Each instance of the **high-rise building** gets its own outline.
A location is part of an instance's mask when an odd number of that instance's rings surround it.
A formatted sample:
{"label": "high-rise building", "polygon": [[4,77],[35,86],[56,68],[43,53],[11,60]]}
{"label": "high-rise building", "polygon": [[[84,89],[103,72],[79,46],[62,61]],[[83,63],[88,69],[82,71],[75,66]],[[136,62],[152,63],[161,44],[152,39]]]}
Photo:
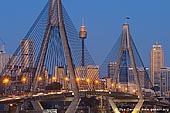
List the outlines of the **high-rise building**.
{"label": "high-rise building", "polygon": [[150,75],[151,81],[154,87],[155,86],[160,86],[160,68],[164,66],[164,53],[161,45],[156,42],[152,47],[152,49],[150,55],[150,72],[151,70]]}
{"label": "high-rise building", "polygon": [[99,84],[99,66],[93,65],[88,65],[86,66],[80,66],[76,67],[75,71],[76,75],[76,80],[78,83],[79,89],[82,90],[88,90],[86,89],[92,90],[93,88],[97,88]]}
{"label": "high-rise building", "polygon": [[52,78],[52,82],[57,82],[61,84],[62,85],[62,89],[67,89],[68,87],[68,79],[69,79],[66,75],[65,77],[64,71],[64,67],[62,66],[56,66],[55,69],[55,75],[52,77],[55,77],[55,79]]}
{"label": "high-rise building", "polygon": [[32,67],[34,66],[34,44],[33,40],[29,39],[23,39],[20,43],[20,65],[25,68]]}
{"label": "high-rise building", "polygon": [[1,73],[3,69],[8,62],[10,58],[10,55],[8,55],[0,51],[0,73]]}
{"label": "high-rise building", "polygon": [[113,79],[114,78],[114,74],[116,69],[116,62],[110,62],[108,65],[108,76]]}
{"label": "high-rise building", "polygon": [[149,83],[150,85],[150,81],[148,80],[148,76],[149,68],[139,68],[137,69],[140,81],[140,84],[142,88],[149,89],[150,87]]}
{"label": "high-rise building", "polygon": [[160,69],[161,74],[161,78],[160,81],[161,79],[160,90],[161,96],[165,96],[170,93],[170,67],[164,67]]}

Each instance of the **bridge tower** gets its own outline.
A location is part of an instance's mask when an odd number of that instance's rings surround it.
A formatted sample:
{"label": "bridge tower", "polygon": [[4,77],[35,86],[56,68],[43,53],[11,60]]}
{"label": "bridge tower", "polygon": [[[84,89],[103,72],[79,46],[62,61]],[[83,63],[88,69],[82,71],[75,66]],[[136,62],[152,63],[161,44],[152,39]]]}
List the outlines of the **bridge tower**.
{"label": "bridge tower", "polygon": [[[29,44],[23,44],[23,46],[19,46],[11,57],[9,61],[2,71],[0,78],[4,83],[2,84],[7,95],[8,94],[12,94],[26,92],[34,92],[41,91],[40,83],[45,86],[43,83],[47,85],[51,84],[50,79],[55,76],[56,72],[56,67],[64,67],[62,78],[62,85],[69,81],[64,81],[64,77],[68,77],[71,88],[74,93],[74,98],[67,110],[66,113],[75,113],[77,109],[80,100],[79,95],[79,91],[78,86],[76,80],[75,69],[74,71],[75,66],[81,65],[80,58],[81,58],[78,50],[76,49],[81,47],[81,42],[79,37],[78,39],[78,34],[72,22],[63,5],[61,0],[49,0],[32,26],[24,38],[25,42],[33,42]],[[26,63],[31,63],[34,65],[30,66],[20,65]],[[85,48],[87,54],[90,56]],[[24,57],[23,58],[23,53],[24,53]],[[92,61],[92,58],[89,59]],[[25,53],[23,51],[27,51]],[[46,89],[42,86],[43,88]]]}
{"label": "bridge tower", "polygon": [[[139,75],[137,69],[136,62],[134,56],[134,50],[132,48],[132,44],[131,40],[132,41],[130,33],[129,24],[125,23],[127,24],[123,24],[122,33],[122,35],[120,45],[119,51],[118,58],[115,71],[115,74],[113,78],[113,83],[118,84],[122,82],[127,82],[129,81],[125,81],[128,79],[124,80],[121,80],[122,77],[120,76],[126,76],[125,78],[129,76],[127,76],[128,72],[127,74],[128,69],[127,71],[128,66],[127,64],[128,60],[127,56],[129,56],[129,59],[132,70],[134,77],[135,82],[137,86],[137,93],[139,94],[137,94],[139,98],[139,100],[132,113],[138,113],[140,109],[142,106],[144,100],[143,99],[143,95],[141,89],[140,81],[139,79]],[[118,110],[114,108],[117,106],[113,105],[113,102],[110,98],[109,102],[111,102],[111,107],[112,105],[113,110]],[[119,112],[117,111],[116,111],[114,112]],[[127,68],[125,69],[122,68]],[[124,71],[126,72],[123,72]],[[123,73],[125,74],[122,74]]]}
{"label": "bridge tower", "polygon": [[40,50],[39,57],[37,67],[33,81],[32,88],[33,93],[35,91],[36,91],[38,84],[38,78],[41,74],[42,68],[43,70],[43,66],[45,59],[45,55],[47,51],[48,43],[50,39],[50,34],[52,29],[56,27],[58,27],[59,31],[58,31],[62,41],[64,52],[66,58],[67,66],[68,64],[68,69],[70,73],[70,78],[72,86],[72,87],[74,94],[74,98],[72,102],[68,108],[66,112],[67,113],[74,113],[76,110],[79,103],[79,95],[78,86],[77,86],[75,73],[73,65],[73,61],[71,55],[71,53],[69,45],[65,28],[63,17],[62,8],[62,4],[61,0],[50,0],[48,12],[48,23],[47,23],[45,32],[43,40],[41,47],[41,52]]}
{"label": "bridge tower", "polygon": [[[104,62],[100,68],[100,76],[108,78],[112,80],[112,81],[109,86],[109,83],[108,86],[109,90],[113,91],[114,92],[121,92],[134,95],[133,94],[137,95],[135,102],[139,101],[138,102],[133,110],[133,112],[131,113],[138,113],[143,104],[144,100],[143,93],[143,89],[150,89],[151,85],[151,82],[148,76],[147,69],[148,68],[144,67],[143,63],[136,48],[134,41],[132,39],[130,32],[129,24],[126,22],[122,27],[122,32],[119,39],[118,40],[110,52],[107,56]],[[112,108],[116,113],[120,113],[115,103],[114,104],[114,99],[112,98],[108,98],[109,102]],[[120,100],[119,102],[122,102],[124,103],[132,101],[130,99],[126,100],[122,99],[123,100],[119,99]],[[117,102],[119,101],[115,100],[115,102]]]}

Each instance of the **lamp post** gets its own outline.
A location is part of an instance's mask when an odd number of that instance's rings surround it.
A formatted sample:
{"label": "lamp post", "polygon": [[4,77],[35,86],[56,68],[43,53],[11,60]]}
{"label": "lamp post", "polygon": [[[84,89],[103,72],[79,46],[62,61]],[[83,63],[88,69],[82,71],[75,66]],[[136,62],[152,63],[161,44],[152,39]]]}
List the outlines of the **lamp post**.
{"label": "lamp post", "polygon": [[7,89],[6,88],[10,80],[8,80],[10,79],[6,77],[4,78],[3,78],[2,82],[4,85],[5,86],[4,89],[5,90],[4,93],[5,95],[7,93]]}
{"label": "lamp post", "polygon": [[91,89],[90,86],[89,82],[90,84],[90,79],[88,78],[86,79],[87,85],[87,89]]}
{"label": "lamp post", "polygon": [[26,77],[22,77],[21,80],[23,88],[23,91],[25,91],[25,87],[24,87],[27,80],[27,78]]}
{"label": "lamp post", "polygon": [[98,80],[94,80],[94,84],[93,89],[94,90],[98,88],[99,81]]}
{"label": "lamp post", "polygon": [[64,89],[68,90],[68,85],[67,87],[69,79],[66,75],[66,77],[64,79],[65,84]]}

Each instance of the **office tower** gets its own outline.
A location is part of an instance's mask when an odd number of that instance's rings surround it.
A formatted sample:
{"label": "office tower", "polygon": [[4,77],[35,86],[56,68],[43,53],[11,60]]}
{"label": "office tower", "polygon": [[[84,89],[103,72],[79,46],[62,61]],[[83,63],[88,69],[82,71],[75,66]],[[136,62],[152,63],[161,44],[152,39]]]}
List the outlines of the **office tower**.
{"label": "office tower", "polygon": [[162,67],[164,68],[160,68],[160,74],[161,72],[160,76],[161,74],[161,78],[160,81],[161,79],[160,90],[161,96],[165,96],[170,94],[170,67]]}
{"label": "office tower", "polygon": [[154,87],[155,86],[160,86],[160,68],[164,66],[164,53],[161,45],[156,42],[152,47],[152,49],[150,55],[150,71],[151,71],[150,73],[151,81]]}
{"label": "office tower", "polygon": [[114,74],[116,69],[116,62],[110,62],[108,65],[108,77],[113,79],[114,78]]}
{"label": "office tower", "polygon": [[150,84],[148,80],[148,75],[149,69],[147,68],[139,68],[137,69],[140,81],[140,84],[142,88],[149,89],[149,84]]}
{"label": "office tower", "polygon": [[57,82],[61,84],[62,85],[62,89],[66,89],[68,86],[68,80],[69,78],[68,77],[64,75],[64,67],[62,66],[56,66],[55,69],[55,74],[52,78],[52,82]]}
{"label": "office tower", "polygon": [[29,39],[23,39],[20,43],[20,63],[21,67],[26,68],[28,68],[29,66],[29,68],[34,66],[34,44],[33,40]]}
{"label": "office tower", "polygon": [[97,89],[97,88],[99,85],[99,66],[93,65],[88,65],[86,66],[80,66],[76,67],[75,71],[76,75],[76,80],[78,83],[79,89],[82,90],[88,90]]}

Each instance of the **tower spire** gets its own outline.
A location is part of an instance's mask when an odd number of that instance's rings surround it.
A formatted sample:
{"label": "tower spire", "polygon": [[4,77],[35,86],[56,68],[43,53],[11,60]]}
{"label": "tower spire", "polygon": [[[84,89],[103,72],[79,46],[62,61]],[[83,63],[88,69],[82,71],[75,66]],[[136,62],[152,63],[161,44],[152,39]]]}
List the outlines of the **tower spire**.
{"label": "tower spire", "polygon": [[126,16],[125,20],[125,24],[128,24],[128,19],[129,21],[130,17]]}
{"label": "tower spire", "polygon": [[85,65],[84,56],[84,38],[85,40],[87,36],[86,27],[84,25],[84,18],[82,18],[82,24],[80,28],[79,37],[80,38],[82,39],[82,64],[80,65],[84,66]]}
{"label": "tower spire", "polygon": [[82,26],[86,25],[84,23],[84,18],[82,16]]}

